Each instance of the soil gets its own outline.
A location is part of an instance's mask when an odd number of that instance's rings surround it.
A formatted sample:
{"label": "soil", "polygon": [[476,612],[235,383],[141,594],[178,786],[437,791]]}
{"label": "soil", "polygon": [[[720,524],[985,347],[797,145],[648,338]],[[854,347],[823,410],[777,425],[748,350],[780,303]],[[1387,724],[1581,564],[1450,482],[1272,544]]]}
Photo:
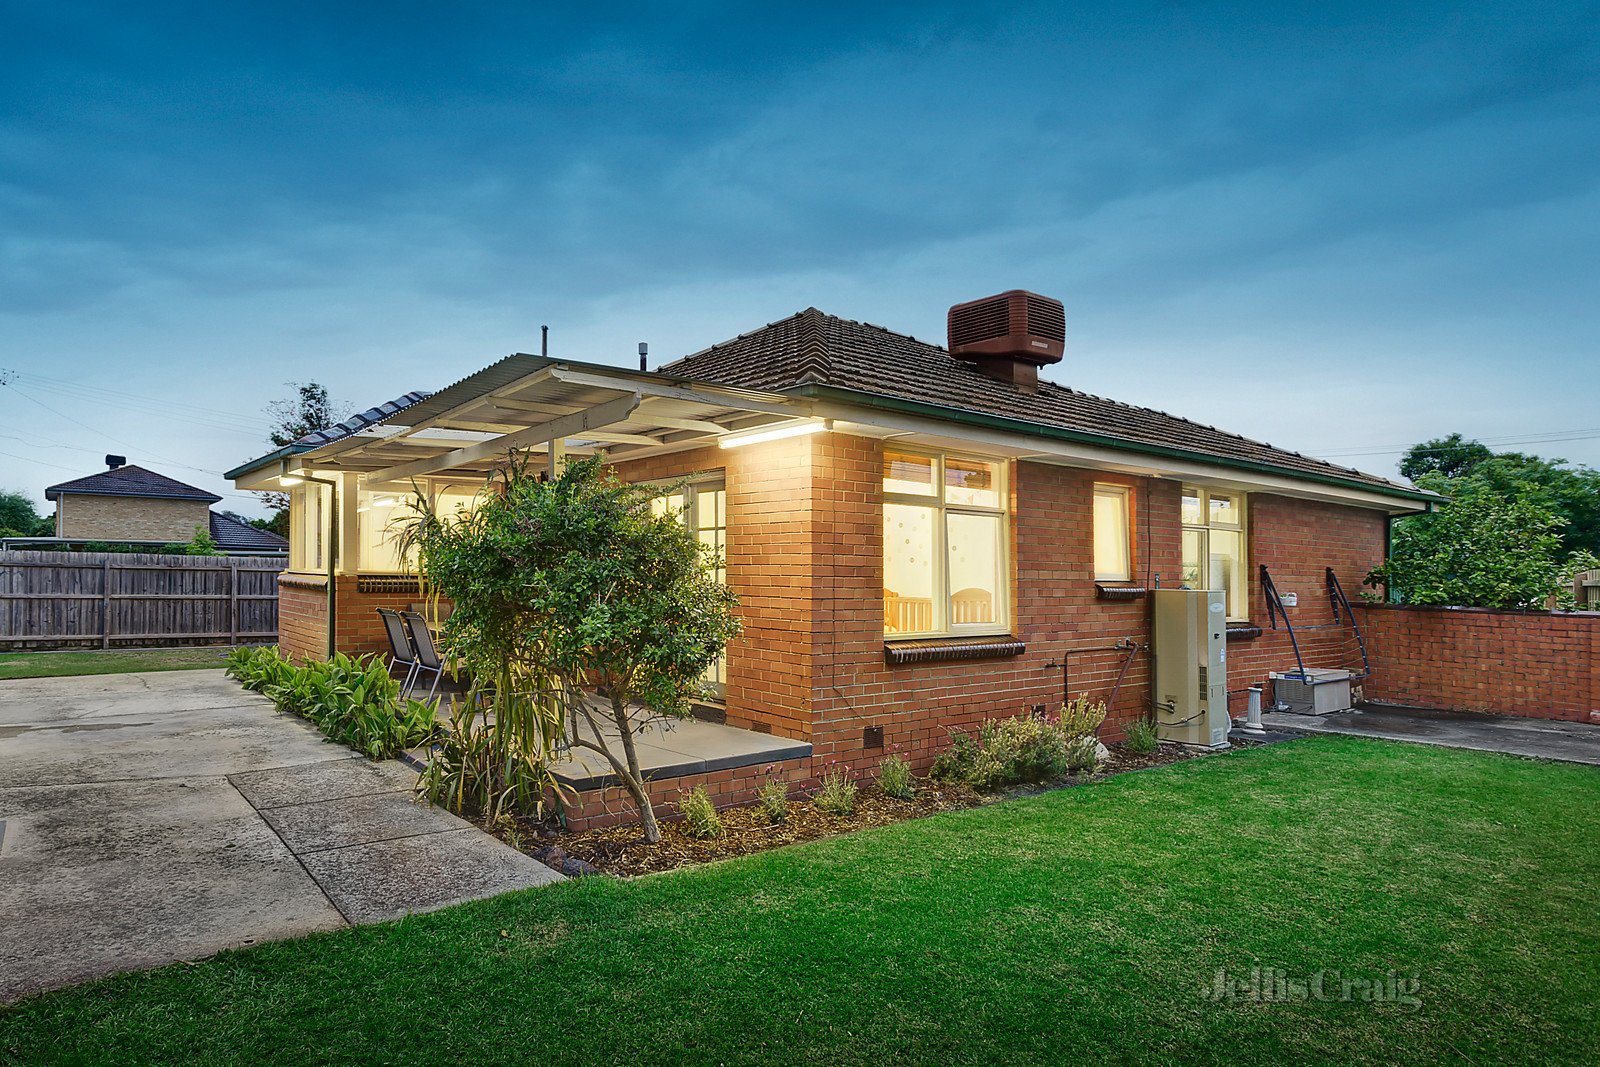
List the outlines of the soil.
{"label": "soil", "polygon": [[636,823],[570,833],[520,817],[506,820],[492,831],[510,844],[569,876],[601,873],[628,877],[649,874],[762,852],[766,850],[1003,800],[1101,781],[1118,774],[1143,770],[1200,757],[1208,753],[1164,742],[1151,753],[1138,754],[1116,747],[1094,776],[1086,779],[1067,778],[984,794],[960,785],[917,778],[915,796],[907,800],[890,797],[869,781],[862,782],[853,813],[843,816],[821,813],[805,798],[791,799],[784,822],[773,825],[759,807],[752,805],[721,810],[724,833],[718,838],[694,838],[677,821],[661,823],[661,840],[653,845],[645,844]]}

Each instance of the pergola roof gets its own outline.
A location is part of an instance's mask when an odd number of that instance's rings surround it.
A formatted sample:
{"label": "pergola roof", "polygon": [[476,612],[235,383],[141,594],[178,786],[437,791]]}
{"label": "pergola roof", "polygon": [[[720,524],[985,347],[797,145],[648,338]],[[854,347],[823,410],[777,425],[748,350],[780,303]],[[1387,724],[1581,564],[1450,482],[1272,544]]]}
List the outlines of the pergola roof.
{"label": "pergola roof", "polygon": [[361,473],[369,486],[401,486],[419,478],[486,476],[513,448],[548,455],[553,440],[567,454],[603,453],[614,462],[704,445],[725,436],[807,416],[811,402],[777,394],[704,383],[666,375],[517,353],[375,423],[282,460],[285,470],[331,470]]}

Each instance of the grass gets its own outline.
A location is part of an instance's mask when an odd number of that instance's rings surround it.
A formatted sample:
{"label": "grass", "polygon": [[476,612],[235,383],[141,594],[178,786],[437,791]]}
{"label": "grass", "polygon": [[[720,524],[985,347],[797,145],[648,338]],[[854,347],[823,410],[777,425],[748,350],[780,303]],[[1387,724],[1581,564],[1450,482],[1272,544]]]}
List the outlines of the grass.
{"label": "grass", "polygon": [[192,648],[140,648],[82,651],[40,652],[0,653],[0,679],[34,678],[195,669],[220,669],[225,666],[229,647],[212,646]]}
{"label": "grass", "polygon": [[[258,947],[36,998],[0,1014],[0,1061],[39,1062],[476,1062],[973,1063],[1002,1062],[1587,1062],[1600,1041],[1600,920],[1593,905],[1600,872],[1594,813],[1600,810],[1600,771],[1470,752],[1343,738],[1320,738],[1197,760],[1075,788],[646,879],[587,879],[373,926]],[[1392,970],[1420,980],[1419,1007],[1357,1002],[1214,1003],[1201,996],[1220,968],[1239,978],[1258,966],[1382,979]]]}

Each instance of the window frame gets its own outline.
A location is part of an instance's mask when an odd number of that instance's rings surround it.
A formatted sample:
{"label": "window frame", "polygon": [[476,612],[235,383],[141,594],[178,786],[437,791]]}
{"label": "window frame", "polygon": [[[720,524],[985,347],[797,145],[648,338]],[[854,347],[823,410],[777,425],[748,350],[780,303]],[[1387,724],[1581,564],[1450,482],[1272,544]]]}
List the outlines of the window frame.
{"label": "window frame", "polygon": [[[333,487],[319,482],[306,481],[290,489],[290,573],[325,574],[328,558],[332,511],[334,504]],[[310,514],[313,493],[316,494],[317,516],[313,525]]]}
{"label": "window frame", "polygon": [[[1096,582],[1131,582],[1136,569],[1133,539],[1133,508],[1131,487],[1120,483],[1094,482],[1091,496],[1091,564]],[[1094,505],[1101,495],[1118,497],[1121,504],[1122,535],[1125,572],[1119,575],[1101,572],[1097,558],[1099,543],[1098,512]]]}
{"label": "window frame", "polygon": [[[1226,615],[1227,622],[1248,622],[1250,592],[1248,514],[1249,508],[1248,493],[1237,489],[1183,482],[1180,492],[1180,566],[1184,565],[1182,554],[1183,534],[1194,533],[1200,538],[1201,580],[1205,583],[1197,588],[1209,589],[1210,534],[1214,531],[1237,534],[1239,547],[1238,584],[1238,603],[1229,603]],[[1234,501],[1237,507],[1237,522],[1214,522],[1211,513],[1211,500],[1212,496],[1224,496]],[[1182,521],[1182,497],[1191,493],[1198,494],[1201,523]],[[1233,590],[1223,589],[1226,601],[1233,600]]]}
{"label": "window frame", "polygon": [[[1010,459],[971,453],[922,448],[886,443],[882,453],[918,457],[932,461],[933,494],[894,493],[884,489],[880,470],[880,528],[888,505],[905,505],[925,508],[934,512],[932,556],[933,574],[933,629],[915,632],[891,632],[884,618],[883,635],[886,641],[918,640],[927,638],[1007,635],[1012,632],[1011,546],[1012,512],[1010,497]],[[996,580],[994,622],[955,624],[950,621],[952,591],[949,579],[949,551],[948,516],[952,514],[999,516],[1000,524]],[[994,468],[997,507],[947,502],[946,461],[952,459],[986,464]],[[882,550],[882,564],[887,578],[887,542]]]}
{"label": "window frame", "polygon": [[[720,563],[714,570],[714,577],[725,587],[728,580],[728,561],[729,527],[727,511],[728,495],[725,471],[715,471],[681,479],[657,480],[637,483],[644,487],[659,490],[652,500],[664,502],[664,509],[657,514],[673,514],[702,544],[706,543],[703,536],[708,530],[720,533]],[[727,691],[727,650],[725,646],[720,655],[707,669],[702,678],[714,702],[725,703]],[[721,522],[706,526],[703,521],[701,495],[721,493]],[[671,502],[674,496],[683,498],[683,506],[674,510]]]}

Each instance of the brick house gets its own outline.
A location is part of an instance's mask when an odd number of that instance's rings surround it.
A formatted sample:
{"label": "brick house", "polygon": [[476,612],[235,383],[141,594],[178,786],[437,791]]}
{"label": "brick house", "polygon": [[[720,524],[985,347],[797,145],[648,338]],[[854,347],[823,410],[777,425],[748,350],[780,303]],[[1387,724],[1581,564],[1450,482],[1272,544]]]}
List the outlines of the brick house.
{"label": "brick house", "polygon": [[54,538],[23,537],[5,539],[8,547],[36,547],[54,544],[82,545],[97,542],[158,546],[192,541],[198,530],[207,530],[223,555],[283,555],[287,550],[287,540],[270,531],[260,530],[209,509],[221,496],[126,462],[119,456],[107,456],[108,470],[47,487],[45,497],[56,505]]}
{"label": "brick house", "polygon": [[[1151,705],[1151,589],[1181,585],[1222,591],[1228,618],[1227,687],[1234,695],[1295,662],[1283,633],[1266,626],[1259,576],[1265,564],[1280,590],[1297,593],[1296,623],[1325,622],[1327,569],[1352,591],[1384,556],[1390,519],[1430,507],[1436,496],[1167,414],[1085,394],[1038,378],[1038,368],[1061,359],[1065,327],[1060,303],[1013,292],[952,309],[949,348],[811,309],[649,371],[514,354],[434,394],[413,393],[229,472],[242,489],[289,489],[292,499],[291,568],[281,577],[281,646],[297,655],[386,649],[374,607],[408,605],[418,594],[383,531],[414,479],[446,507],[464,505],[510,446],[533,451],[554,465],[563,455],[601,453],[625,479],[681,484],[672,502],[706,541],[721,546],[745,627],[711,677],[727,725],[804,744],[816,766],[899,748],[925,767],[953,727],[1061,703],[1064,691],[1116,697],[1103,735],[1113,740]],[[1308,665],[1350,665],[1350,635],[1329,627],[1300,639]]]}

